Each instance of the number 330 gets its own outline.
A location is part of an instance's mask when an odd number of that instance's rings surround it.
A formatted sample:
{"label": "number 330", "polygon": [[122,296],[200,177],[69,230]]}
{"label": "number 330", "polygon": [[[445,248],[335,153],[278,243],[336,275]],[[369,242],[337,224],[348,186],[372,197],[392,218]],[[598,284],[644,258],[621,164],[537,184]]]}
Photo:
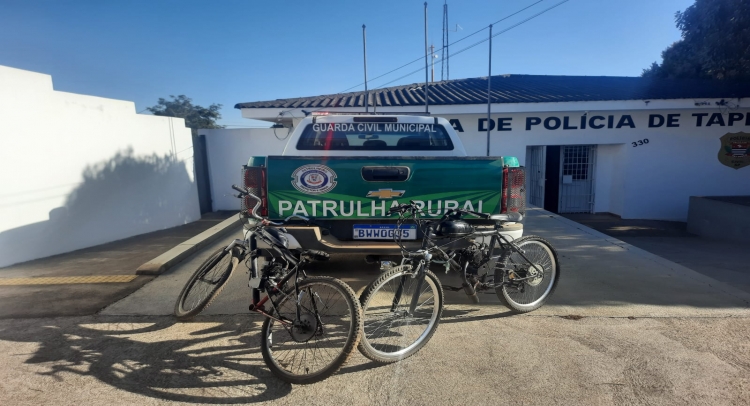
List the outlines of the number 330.
{"label": "number 330", "polygon": [[644,140],[639,140],[635,142],[632,142],[632,146],[635,147],[650,143],[648,139],[642,139]]}

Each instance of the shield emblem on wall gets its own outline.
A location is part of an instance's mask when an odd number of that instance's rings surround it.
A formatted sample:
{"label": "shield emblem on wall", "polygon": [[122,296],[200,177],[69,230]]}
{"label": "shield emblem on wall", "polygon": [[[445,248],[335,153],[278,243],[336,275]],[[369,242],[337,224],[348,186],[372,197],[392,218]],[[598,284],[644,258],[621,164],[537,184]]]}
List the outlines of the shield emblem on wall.
{"label": "shield emblem on wall", "polygon": [[721,143],[721,147],[718,154],[718,160],[723,164],[734,169],[738,169],[750,165],[750,134],[742,132],[736,133],[728,133],[720,138]]}

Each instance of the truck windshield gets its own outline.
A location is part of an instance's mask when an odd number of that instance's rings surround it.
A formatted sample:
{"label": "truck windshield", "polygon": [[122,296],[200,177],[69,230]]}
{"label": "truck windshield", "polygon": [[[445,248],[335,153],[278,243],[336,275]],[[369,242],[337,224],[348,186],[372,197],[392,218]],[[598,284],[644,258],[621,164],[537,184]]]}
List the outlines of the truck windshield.
{"label": "truck windshield", "polygon": [[438,124],[390,123],[314,123],[307,126],[303,132],[297,144],[297,150],[380,150],[407,151],[453,150],[454,147],[449,136],[443,126]]}

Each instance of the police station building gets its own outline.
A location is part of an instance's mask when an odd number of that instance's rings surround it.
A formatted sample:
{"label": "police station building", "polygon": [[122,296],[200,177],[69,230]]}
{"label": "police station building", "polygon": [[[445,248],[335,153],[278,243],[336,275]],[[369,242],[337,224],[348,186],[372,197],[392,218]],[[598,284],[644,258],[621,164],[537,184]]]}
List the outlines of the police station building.
{"label": "police station building", "polygon": [[[630,219],[687,220],[689,196],[750,195],[750,84],[705,80],[672,80],[631,77],[614,77],[500,75],[491,77],[491,115],[487,121],[487,77],[441,81],[429,84],[429,114],[449,119],[469,155],[486,156],[488,128],[491,156],[516,156],[527,171],[527,198],[529,203],[557,213],[611,213]],[[361,112],[365,111],[365,96],[362,92],[236,104],[245,118],[265,120],[286,128],[296,125],[307,114],[318,111]],[[400,113],[425,112],[425,87],[424,83],[380,89],[369,93],[369,111]],[[276,131],[277,137],[287,133],[287,128]],[[257,143],[259,136],[245,132]],[[266,131],[262,137],[274,137]]]}

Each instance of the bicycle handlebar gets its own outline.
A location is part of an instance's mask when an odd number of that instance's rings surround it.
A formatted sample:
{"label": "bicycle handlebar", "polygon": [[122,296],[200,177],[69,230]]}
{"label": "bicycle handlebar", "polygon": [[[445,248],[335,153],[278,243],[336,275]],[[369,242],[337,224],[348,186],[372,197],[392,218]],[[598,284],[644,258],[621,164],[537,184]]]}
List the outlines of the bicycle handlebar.
{"label": "bicycle handlebar", "polygon": [[[410,211],[413,213],[422,213],[421,207],[412,200],[411,199],[409,204],[402,204],[395,207],[389,208],[389,213],[404,213]],[[449,209],[443,216],[440,220],[445,220],[455,213],[459,215],[470,214],[481,218],[486,219],[490,218],[490,215],[474,211],[469,210],[455,209]]]}
{"label": "bicycle handlebar", "polygon": [[236,185],[233,184],[231,187],[235,190],[239,192],[240,192],[241,195],[245,195],[250,194],[245,190],[243,190]]}
{"label": "bicycle handlebar", "polygon": [[286,218],[281,222],[274,222],[264,218],[256,214],[256,211],[261,202],[261,199],[246,190],[244,190],[238,186],[234,184],[230,186],[235,190],[239,192],[239,195],[236,197],[242,198],[248,196],[254,198],[257,202],[255,206],[252,210],[249,210],[249,214],[253,217],[264,222],[265,224],[275,226],[281,226],[287,223],[294,218],[298,218],[304,221],[307,225],[314,224],[314,221],[310,218],[295,214],[291,215]]}
{"label": "bicycle handlebar", "polygon": [[391,207],[389,210],[389,213],[403,213],[410,209],[414,209],[418,207],[414,201],[410,199],[410,204],[402,204],[395,207]]}

